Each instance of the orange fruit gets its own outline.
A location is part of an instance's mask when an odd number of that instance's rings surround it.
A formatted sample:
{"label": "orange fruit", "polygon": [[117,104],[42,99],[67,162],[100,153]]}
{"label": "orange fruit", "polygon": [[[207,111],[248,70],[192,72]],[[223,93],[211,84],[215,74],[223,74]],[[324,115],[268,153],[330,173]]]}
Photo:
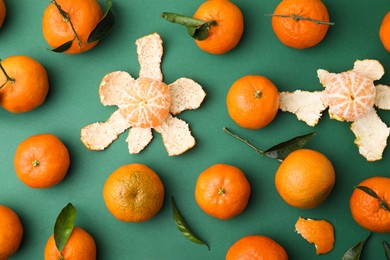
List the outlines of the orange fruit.
{"label": "orange fruit", "polygon": [[200,174],[197,180],[195,190],[195,197],[196,201],[202,210],[212,216],[221,219],[229,219],[241,213],[246,208],[250,194],[251,189],[248,181],[243,172],[237,167],[225,164],[215,164],[204,171]]}
{"label": "orange fruit", "polygon": [[63,258],[61,258],[61,255],[56,246],[54,238],[54,233],[50,236],[46,244],[44,251],[44,260],[56,260],[60,259],[69,260],[96,260],[96,245],[94,240],[92,236],[87,232],[83,229],[79,227],[74,227],[66,245],[62,251]]}
{"label": "orange fruit", "polygon": [[374,191],[378,198],[376,198],[362,190],[355,188],[350,199],[350,207],[353,219],[362,227],[373,232],[385,233],[390,232],[390,178],[377,176],[366,179],[357,185],[366,187]]}
{"label": "orange fruit", "polygon": [[263,76],[251,75],[247,75],[235,81],[229,90],[226,101],[228,112],[231,118],[240,126],[244,128],[255,129],[259,129],[268,125],[275,117],[279,108],[279,93],[277,88],[270,80]]}
{"label": "orange fruit", "polygon": [[17,175],[22,182],[28,186],[34,188],[48,188],[62,181],[66,175],[70,164],[70,157],[66,146],[55,136],[51,134],[38,134],[28,138],[19,144],[14,155],[14,167]]}
{"label": "orange fruit", "polygon": [[14,113],[19,113],[31,111],[43,103],[47,95],[49,89],[49,85],[47,73],[44,67],[34,59],[26,56],[11,56],[0,62],[0,87],[0,105],[7,110]]}
{"label": "orange fruit", "polygon": [[23,235],[23,227],[19,218],[17,214],[13,210],[6,206],[0,204],[0,259],[7,259],[16,252],[19,248]]}
{"label": "orange fruit", "polygon": [[380,26],[379,32],[379,36],[382,43],[385,49],[389,52],[390,52],[390,10],[384,17]]}
{"label": "orange fruit", "polygon": [[0,28],[1,28],[5,19],[6,15],[6,7],[4,1],[5,0],[0,0]]}
{"label": "orange fruit", "polygon": [[131,88],[127,88],[126,95],[119,106],[122,114],[133,127],[152,128],[160,125],[168,117],[171,103],[171,98],[169,88],[165,83],[146,78],[139,78]]}
{"label": "orange fruit", "polygon": [[305,239],[310,243],[314,243],[316,250],[316,254],[323,254],[327,253],[333,249],[335,240],[334,233],[334,229],[332,224],[325,220],[319,220],[307,219],[300,217],[296,223],[295,226],[296,231]]}
{"label": "orange fruit", "polygon": [[254,259],[262,260],[260,259],[269,260],[287,260],[288,256],[284,248],[278,243],[272,239],[266,236],[256,235],[249,235],[251,236],[246,236],[240,239],[230,247],[226,255],[226,260],[234,260]]}
{"label": "orange fruit", "polygon": [[340,73],[333,77],[327,85],[326,84],[325,94],[327,98],[329,106],[329,113],[338,120],[355,121],[368,113],[373,107],[375,102],[376,94],[375,86],[371,80],[362,75],[352,71]]}
{"label": "orange fruit", "polygon": [[195,18],[204,21],[215,21],[210,27],[207,38],[203,40],[195,40],[195,41],[199,48],[206,52],[214,54],[223,54],[233,49],[239,42],[244,30],[244,19],[241,10],[234,4],[228,0],[208,0],[199,7],[193,16]]}
{"label": "orange fruit", "polygon": [[284,44],[290,47],[300,49],[312,47],[316,45],[324,39],[329,27],[329,15],[326,7],[321,0],[282,0],[276,8],[273,14],[272,21],[272,27],[278,39]]}
{"label": "orange fruit", "polygon": [[[60,6],[62,10],[68,14],[69,20],[64,19],[56,5],[51,2],[44,12],[42,22],[42,28],[44,37],[47,42],[52,48],[56,48],[69,41],[73,40],[71,47],[64,52],[68,54],[78,54],[92,49],[98,42],[98,41],[87,43],[88,38],[90,34],[99,22],[103,16],[102,10],[99,4],[96,0],[85,0],[81,1],[77,0],[56,0],[56,3]],[[72,28],[73,25],[74,31]]]}
{"label": "orange fruit", "polygon": [[335,173],[331,162],[326,156],[319,152],[307,149],[299,149],[289,154],[283,161],[276,172],[275,179],[276,188],[281,197],[290,205],[299,208],[313,208],[322,204],[332,191],[335,181]]}
{"label": "orange fruit", "polygon": [[103,191],[103,195],[106,206],[113,216],[121,221],[130,222],[140,222],[148,220],[157,214],[161,208],[164,200],[164,187],[158,175],[151,169],[145,165],[141,164],[128,164],[120,167],[111,174],[106,181]]}

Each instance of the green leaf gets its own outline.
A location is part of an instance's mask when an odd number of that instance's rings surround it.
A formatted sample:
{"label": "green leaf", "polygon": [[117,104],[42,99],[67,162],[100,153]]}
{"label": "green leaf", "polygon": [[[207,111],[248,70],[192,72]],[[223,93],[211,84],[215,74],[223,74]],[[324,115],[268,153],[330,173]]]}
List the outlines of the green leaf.
{"label": "green leaf", "polygon": [[72,232],[74,227],[74,223],[76,215],[76,210],[74,206],[70,203],[65,207],[62,210],[58,216],[54,227],[54,237],[55,243],[59,252],[63,252],[62,251],[65,247]]}
{"label": "green leaf", "polygon": [[195,243],[206,245],[210,251],[210,246],[205,242],[198,238],[191,230],[185,222],[176,206],[176,205],[175,201],[173,197],[171,197],[172,207],[173,212],[173,216],[175,224],[179,230],[186,238]]}
{"label": "green leaf", "polygon": [[385,241],[383,241],[384,250],[385,250],[386,259],[389,260],[390,260],[390,248],[389,244]]}
{"label": "green leaf", "polygon": [[51,49],[51,51],[60,53],[63,52],[67,51],[72,45],[74,39],[72,40],[71,40],[54,49]]}
{"label": "green leaf", "polygon": [[299,136],[274,146],[264,151],[264,155],[271,158],[277,159],[281,161],[285,159],[290,153],[296,150],[300,149],[305,146],[308,142],[316,133],[315,132],[304,135],[300,136]]}
{"label": "green leaf", "polygon": [[112,1],[110,0],[106,0],[107,5],[107,9],[106,12],[102,18],[91,33],[90,34],[87,41],[89,43],[100,40],[106,37],[111,31],[115,23],[115,17],[111,10],[112,5]]}
{"label": "green leaf", "polygon": [[359,260],[360,258],[361,253],[365,244],[369,238],[371,234],[370,232],[369,235],[362,241],[361,241],[347,251],[342,258],[342,260]]}
{"label": "green leaf", "polygon": [[205,23],[198,28],[195,29],[192,35],[190,34],[194,39],[199,40],[205,40],[208,36],[208,32],[210,28],[210,26],[214,24],[214,22],[212,21],[210,22]]}

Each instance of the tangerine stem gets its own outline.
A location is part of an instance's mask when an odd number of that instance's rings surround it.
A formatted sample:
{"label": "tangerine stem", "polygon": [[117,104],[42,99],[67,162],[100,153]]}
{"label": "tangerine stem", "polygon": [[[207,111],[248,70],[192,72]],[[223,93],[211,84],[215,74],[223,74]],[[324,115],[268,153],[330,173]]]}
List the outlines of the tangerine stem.
{"label": "tangerine stem", "polygon": [[291,18],[295,20],[296,21],[305,20],[313,22],[319,24],[332,25],[336,24],[332,22],[328,22],[315,19],[308,17],[302,16],[295,14],[284,15],[282,14],[265,14],[268,16],[273,16],[283,18]]}
{"label": "tangerine stem", "polygon": [[77,39],[79,48],[81,48],[81,44],[87,44],[83,42],[82,42],[77,33],[75,29],[68,13],[64,11],[61,7],[56,1],[57,0],[50,0],[51,3],[55,5],[58,10],[63,18],[64,22],[69,23],[76,39]]}
{"label": "tangerine stem", "polygon": [[225,127],[224,126],[223,131],[227,133],[233,137],[246,144],[254,150],[261,155],[264,155],[265,152],[262,150],[258,148],[251,143],[247,140],[230,131],[230,130]]}
{"label": "tangerine stem", "polygon": [[9,82],[12,84],[16,83],[15,82],[15,79],[9,76],[6,72],[4,68],[1,63],[2,60],[0,58],[0,68],[3,73],[4,74],[6,78],[6,82],[1,85],[0,86],[0,90],[3,87]]}
{"label": "tangerine stem", "polygon": [[220,187],[218,191],[218,195],[225,195],[226,191],[223,187]]}
{"label": "tangerine stem", "polygon": [[36,167],[40,165],[40,162],[38,160],[34,160],[32,163],[33,167]]}

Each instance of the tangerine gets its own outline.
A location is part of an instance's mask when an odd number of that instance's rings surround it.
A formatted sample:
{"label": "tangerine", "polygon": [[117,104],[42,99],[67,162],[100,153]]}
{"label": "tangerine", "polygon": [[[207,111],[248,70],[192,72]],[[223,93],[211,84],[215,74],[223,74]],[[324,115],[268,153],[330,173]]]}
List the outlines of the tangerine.
{"label": "tangerine", "polygon": [[226,260],[250,259],[254,259],[279,260],[287,260],[288,256],[284,248],[278,243],[272,239],[266,236],[256,235],[250,235],[244,237],[240,239],[231,246],[228,251],[226,255]]}
{"label": "tangerine", "polygon": [[5,0],[0,0],[0,28],[1,28],[5,19],[6,15],[6,7],[4,1]]}
{"label": "tangerine", "polygon": [[131,88],[127,88],[125,95],[119,105],[123,117],[130,123],[132,127],[151,128],[158,126],[166,119],[169,114],[171,103],[171,99],[169,87],[165,83],[147,78],[138,78]]}
{"label": "tangerine", "polygon": [[38,134],[28,138],[19,144],[14,155],[14,168],[19,179],[28,186],[34,188],[47,188],[55,185],[62,181],[66,175],[70,164],[70,158],[69,153],[65,145],[55,136],[51,134]]}
{"label": "tangerine", "polygon": [[54,233],[50,236],[46,244],[44,251],[44,260],[56,260],[60,259],[69,260],[96,260],[96,245],[94,240],[92,236],[87,232],[83,229],[79,227],[74,227],[65,247],[64,248],[61,253],[58,250],[54,238]]}
{"label": "tangerine", "polygon": [[0,105],[9,112],[18,113],[31,111],[41,105],[45,100],[49,89],[49,85],[47,73],[44,67],[38,61],[26,56],[11,56],[0,62]]}
{"label": "tangerine", "polygon": [[106,206],[113,216],[121,221],[130,222],[142,222],[150,219],[158,213],[162,206],[164,199],[164,187],[158,175],[151,169],[145,165],[141,164],[128,164],[122,166],[116,170],[107,178],[103,191],[103,195]]}
{"label": "tangerine", "polygon": [[276,8],[272,16],[272,27],[277,38],[284,44],[293,48],[302,49],[312,47],[316,45],[322,41],[326,34],[330,24],[328,10],[321,0],[282,0]]}
{"label": "tangerine", "polygon": [[193,15],[194,18],[204,21],[213,21],[210,26],[207,38],[203,40],[195,40],[195,41],[199,48],[206,52],[213,54],[223,54],[233,49],[239,42],[242,36],[244,29],[244,21],[242,13],[238,6],[228,0],[208,0],[201,5]]}
{"label": "tangerine", "polygon": [[362,181],[357,187],[362,187],[370,189],[374,193],[370,194],[362,189],[355,188],[350,199],[350,207],[353,219],[362,227],[373,232],[385,233],[390,232],[390,178],[387,177],[375,176]]}
{"label": "tangerine", "polygon": [[12,255],[19,249],[23,236],[23,227],[19,218],[17,214],[13,210],[8,207],[4,205],[0,205],[0,259],[7,259]]}
{"label": "tangerine", "polygon": [[379,36],[382,43],[385,49],[389,52],[390,52],[390,34],[389,36],[390,28],[390,10],[384,17],[380,26],[379,32]]}
{"label": "tangerine", "polygon": [[279,108],[279,93],[277,88],[270,80],[263,76],[253,75],[248,75],[236,80],[229,90],[226,101],[228,112],[231,118],[240,126],[244,128],[255,129],[259,129],[268,125],[275,117]]}
{"label": "tangerine", "polygon": [[237,167],[225,164],[215,164],[204,171],[200,174],[197,180],[195,190],[195,197],[196,201],[202,210],[212,216],[221,219],[229,219],[243,212],[247,205],[250,195],[251,188],[247,179],[243,172]]}
{"label": "tangerine", "polygon": [[96,0],[85,0],[81,1],[77,0],[56,0],[51,2],[44,12],[42,22],[42,28],[44,37],[48,44],[53,48],[57,48],[70,41],[72,41],[72,45],[63,53],[72,54],[76,54],[85,52],[95,47],[98,41],[91,42],[87,42],[90,34],[102,18],[103,14],[102,10],[99,4]]}
{"label": "tangerine", "polygon": [[276,188],[281,197],[290,205],[299,208],[313,208],[318,206],[323,203],[330,194],[333,188],[335,181],[335,173],[331,162],[326,156],[319,152],[307,149],[298,149],[288,155],[283,161],[276,172],[275,179]]}

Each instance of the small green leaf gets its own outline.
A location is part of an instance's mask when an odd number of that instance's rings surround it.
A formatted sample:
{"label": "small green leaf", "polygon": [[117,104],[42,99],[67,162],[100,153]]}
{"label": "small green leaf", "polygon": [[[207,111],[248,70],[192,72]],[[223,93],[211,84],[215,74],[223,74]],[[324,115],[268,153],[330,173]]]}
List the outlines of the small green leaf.
{"label": "small green leaf", "polygon": [[369,235],[362,241],[361,241],[347,251],[342,258],[342,260],[359,260],[360,258],[361,253],[365,244],[369,238],[371,234],[370,232]]}
{"label": "small green leaf", "polygon": [[89,43],[100,40],[106,37],[111,31],[115,23],[115,17],[111,10],[112,5],[112,1],[110,0],[106,0],[107,5],[107,9],[106,12],[102,18],[91,33],[90,34],[87,41]]}
{"label": "small green leaf", "polygon": [[385,241],[383,241],[384,250],[385,250],[386,259],[389,260],[390,260],[390,248],[389,244]]}
{"label": "small green leaf", "polygon": [[277,159],[281,161],[285,159],[290,153],[296,150],[300,149],[305,146],[308,142],[316,133],[315,132],[304,135],[300,136],[299,136],[274,146],[264,151],[264,155],[271,158]]}
{"label": "small green leaf", "polygon": [[376,194],[377,193],[368,187],[364,186],[355,186],[356,189],[359,189],[363,191],[367,194],[379,200],[380,207],[390,212],[390,208],[389,205],[387,205],[385,198],[382,199]]}
{"label": "small green leaf", "polygon": [[210,246],[205,242],[198,238],[191,230],[185,222],[176,206],[176,205],[175,201],[173,197],[171,197],[172,207],[173,212],[173,216],[175,224],[179,230],[186,238],[195,243],[206,245],[210,251]]}
{"label": "small green leaf", "polygon": [[74,39],[72,40],[71,40],[54,49],[51,49],[51,51],[60,53],[63,52],[67,51],[72,45]]}
{"label": "small green leaf", "polygon": [[201,25],[200,27],[196,28],[195,29],[192,35],[190,34],[194,39],[199,40],[204,40],[208,37],[208,33],[211,25],[215,24],[214,23],[213,21],[209,22],[208,22]]}
{"label": "small green leaf", "polygon": [[70,203],[65,207],[62,210],[58,216],[54,227],[54,237],[55,243],[59,252],[63,252],[62,251],[65,247],[72,232],[74,227],[74,223],[76,215],[76,210],[74,206]]}

